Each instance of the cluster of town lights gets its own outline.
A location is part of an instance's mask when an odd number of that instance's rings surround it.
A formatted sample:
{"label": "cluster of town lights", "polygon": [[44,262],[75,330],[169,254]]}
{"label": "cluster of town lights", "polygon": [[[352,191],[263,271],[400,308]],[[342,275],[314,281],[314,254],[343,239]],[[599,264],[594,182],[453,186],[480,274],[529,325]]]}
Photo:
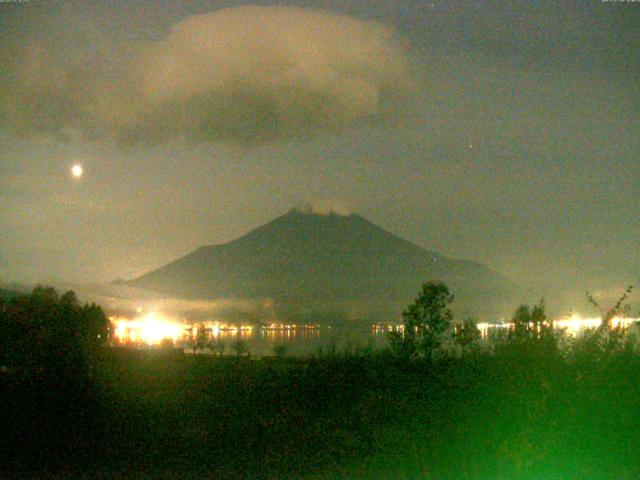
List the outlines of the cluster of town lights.
{"label": "cluster of town lights", "polygon": [[[602,319],[597,317],[585,318],[575,314],[552,321],[553,327],[558,330],[564,331],[565,334],[574,337],[584,330],[601,327],[602,323]],[[614,329],[620,327],[625,329],[628,328],[640,319],[627,317],[615,317],[611,319],[611,325]],[[490,328],[510,328],[514,325],[511,323],[478,323],[477,326],[483,336],[487,335]],[[535,326],[532,323],[531,327]]]}
{"label": "cluster of town lights", "polygon": [[[218,338],[226,336],[250,336],[253,330],[253,326],[228,324],[217,322],[200,322],[195,324],[171,319],[163,315],[151,312],[139,316],[133,319],[122,317],[109,317],[112,324],[112,340],[116,343],[155,346],[167,341],[176,344],[183,342],[187,342],[202,331],[211,338]],[[585,329],[596,328],[602,324],[602,318],[584,318],[574,314],[570,316],[552,321],[554,328],[564,331],[568,336],[575,336]],[[294,333],[298,330],[309,331],[317,331],[321,328],[319,324],[296,324],[273,323],[261,326],[261,331],[270,335],[277,332],[288,333]],[[477,323],[476,326],[481,333],[482,337],[487,337],[491,329],[511,328],[514,324],[508,323]],[[377,334],[394,331],[401,332],[405,329],[402,324],[377,324],[372,326],[372,331]],[[611,321],[611,326],[615,328],[620,327],[627,328],[640,319],[624,317],[614,317]]]}
{"label": "cluster of town lights", "polygon": [[175,344],[188,341],[198,334],[199,330],[203,331],[209,336],[215,338],[228,335],[237,335],[244,336],[251,333],[253,327],[244,325],[230,325],[218,322],[202,322],[195,324],[174,320],[157,313],[148,313],[133,319],[115,316],[109,317],[112,325],[112,342],[120,344],[145,345],[151,346],[158,345],[164,342],[169,342]]}
{"label": "cluster of town lights", "polygon": [[[601,327],[602,323],[602,318],[585,318],[575,314],[570,316],[551,321],[555,329],[563,331],[570,336],[575,336],[584,330]],[[506,329],[513,328],[514,324],[510,322],[492,323],[483,322],[475,324],[480,332],[482,337],[487,337],[491,329]],[[614,328],[620,328],[627,329],[636,322],[640,321],[640,318],[634,318],[617,316],[611,319],[611,326]],[[403,332],[405,327],[401,324],[376,324],[371,326],[374,333],[394,332]],[[535,327],[532,323],[530,326]]]}
{"label": "cluster of town lights", "polygon": [[[253,327],[249,325],[236,325],[210,321],[193,323],[171,319],[161,314],[151,312],[144,314],[139,310],[140,315],[134,319],[116,316],[109,317],[112,324],[112,341],[117,344],[128,345],[142,345],[153,346],[168,342],[174,344],[187,343],[202,332],[210,338],[219,338],[229,336],[239,336],[245,337],[252,334]],[[262,331],[269,336],[273,334],[285,334],[289,336],[299,330],[308,331],[316,331],[320,329],[320,324],[271,323],[260,327]]]}
{"label": "cluster of town lights", "polygon": [[129,319],[122,317],[109,317],[114,327],[112,337],[123,343],[140,343],[152,345],[159,344],[166,339],[170,339],[175,342],[181,339],[184,335],[185,326],[181,324],[154,313],[149,313],[141,317],[134,319]]}
{"label": "cluster of town lights", "polygon": [[294,330],[298,329],[311,330],[315,330],[320,328],[320,324],[294,324],[273,323],[260,327],[264,330]]}

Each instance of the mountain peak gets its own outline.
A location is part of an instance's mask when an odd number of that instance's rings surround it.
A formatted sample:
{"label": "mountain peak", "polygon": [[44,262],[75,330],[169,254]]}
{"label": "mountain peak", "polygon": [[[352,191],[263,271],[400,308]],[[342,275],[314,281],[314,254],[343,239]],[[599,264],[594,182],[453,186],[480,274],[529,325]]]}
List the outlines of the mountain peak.
{"label": "mountain peak", "polygon": [[425,281],[438,279],[446,282],[457,297],[457,305],[477,315],[496,306],[496,300],[507,302],[515,287],[512,283],[483,265],[455,260],[428,251],[389,232],[358,215],[331,207],[323,208],[310,204],[304,204],[232,241],[221,245],[202,248],[129,282],[133,286],[180,298],[199,299],[245,299],[250,300],[271,299],[282,318],[308,318],[313,321],[325,315],[334,320],[338,318],[372,318],[389,320],[396,317]]}
{"label": "mountain peak", "polygon": [[345,217],[354,215],[347,207],[335,203],[327,202],[302,202],[294,207],[289,213],[294,213],[323,216],[327,216],[332,215]]}

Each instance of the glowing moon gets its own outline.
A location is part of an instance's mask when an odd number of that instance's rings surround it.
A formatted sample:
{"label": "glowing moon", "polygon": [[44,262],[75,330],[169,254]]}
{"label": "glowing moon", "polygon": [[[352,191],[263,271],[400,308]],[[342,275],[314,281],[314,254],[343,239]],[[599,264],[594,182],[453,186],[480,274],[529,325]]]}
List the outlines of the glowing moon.
{"label": "glowing moon", "polygon": [[75,164],[71,169],[71,171],[72,175],[76,178],[80,178],[83,174],[83,167],[79,164]]}

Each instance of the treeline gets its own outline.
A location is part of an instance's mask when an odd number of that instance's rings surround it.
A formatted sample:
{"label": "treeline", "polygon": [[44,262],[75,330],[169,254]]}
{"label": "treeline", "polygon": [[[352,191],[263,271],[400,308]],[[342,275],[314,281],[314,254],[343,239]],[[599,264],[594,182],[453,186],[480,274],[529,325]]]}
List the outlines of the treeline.
{"label": "treeline", "polygon": [[600,311],[602,322],[599,328],[586,328],[575,338],[566,335],[562,329],[556,329],[551,319],[546,315],[544,300],[532,306],[523,304],[518,307],[511,318],[509,330],[499,330],[489,338],[484,348],[479,349],[481,333],[472,319],[454,323],[453,314],[449,306],[455,299],[443,282],[428,282],[423,285],[417,299],[402,312],[403,329],[389,334],[390,348],[394,354],[406,360],[421,358],[429,360],[450,356],[474,354],[515,354],[523,356],[535,355],[550,358],[561,355],[566,359],[586,358],[592,360],[601,360],[618,353],[635,353],[638,348],[638,339],[635,333],[627,334],[630,327],[613,321],[618,317],[632,315],[629,306],[626,302],[634,287],[629,286],[613,306],[605,311],[587,292],[587,300]]}
{"label": "treeline", "polygon": [[[47,358],[58,365],[46,371],[40,361],[18,374],[22,360],[12,360],[2,378],[2,402],[12,398],[17,387],[21,397],[11,401],[11,415],[3,415],[3,451],[14,452],[2,468],[2,477],[18,476],[70,478],[226,478],[445,479],[636,479],[640,477],[640,451],[637,447],[637,433],[640,429],[640,359],[634,341],[609,322],[565,347],[563,337],[554,332],[541,304],[521,307],[513,314],[514,328],[493,339],[489,348],[478,346],[479,333],[471,321],[455,327],[449,307],[453,299],[445,285],[429,282],[403,314],[405,335],[392,335],[390,348],[379,352],[368,348],[324,351],[305,358],[274,358],[257,361],[240,358],[197,355],[165,358],[120,350],[101,350],[96,338],[105,330],[65,327],[76,340],[65,340],[69,352],[85,366],[69,371],[61,349],[51,350]],[[48,292],[48,308],[40,309],[42,293],[2,306],[2,325],[18,311],[49,320],[31,320],[38,325],[59,321],[66,315],[75,316],[74,326],[93,308],[95,324],[105,326],[94,307],[78,305]],[[65,380],[53,371],[77,372],[77,380]]]}
{"label": "treeline", "polygon": [[96,406],[92,384],[102,345],[107,343],[110,323],[100,308],[95,305],[81,305],[72,291],[59,295],[55,289],[37,286],[30,295],[17,295],[0,302],[0,385],[1,419],[0,450],[9,459],[17,459],[28,464],[56,464],[68,456],[73,456],[87,440],[86,428]]}

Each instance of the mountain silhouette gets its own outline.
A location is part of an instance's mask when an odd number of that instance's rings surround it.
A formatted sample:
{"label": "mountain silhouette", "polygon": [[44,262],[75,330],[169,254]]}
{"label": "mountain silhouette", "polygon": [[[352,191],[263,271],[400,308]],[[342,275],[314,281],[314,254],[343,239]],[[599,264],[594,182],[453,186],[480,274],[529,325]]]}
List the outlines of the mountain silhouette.
{"label": "mountain silhouette", "polygon": [[452,259],[424,249],[373,224],[359,215],[317,214],[309,210],[295,209],[229,243],[202,247],[187,255],[131,281],[126,284],[170,296],[187,299],[214,299],[225,298],[263,300],[274,309],[277,315],[297,320],[362,320],[373,321],[397,319],[404,306],[414,299],[422,284],[429,279],[445,281],[456,298],[454,305],[458,312],[475,315],[481,318],[505,315],[512,311],[521,289],[510,280],[480,263],[467,260]]}

